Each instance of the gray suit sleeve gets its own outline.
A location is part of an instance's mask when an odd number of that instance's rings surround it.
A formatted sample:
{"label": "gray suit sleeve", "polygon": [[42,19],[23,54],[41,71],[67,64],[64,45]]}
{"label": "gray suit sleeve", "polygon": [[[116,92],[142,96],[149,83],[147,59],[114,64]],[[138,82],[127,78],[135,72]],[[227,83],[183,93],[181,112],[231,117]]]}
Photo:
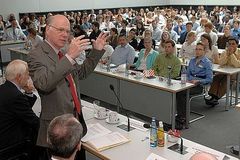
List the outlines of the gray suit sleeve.
{"label": "gray suit sleeve", "polygon": [[93,72],[95,68],[98,63],[99,59],[101,58],[104,53],[104,50],[101,51],[93,49],[90,53],[86,58],[83,63],[83,64],[80,65],[76,64],[74,65],[75,69],[73,74],[77,74],[75,76],[79,77],[77,78],[79,79],[83,79],[87,78],[88,75]]}

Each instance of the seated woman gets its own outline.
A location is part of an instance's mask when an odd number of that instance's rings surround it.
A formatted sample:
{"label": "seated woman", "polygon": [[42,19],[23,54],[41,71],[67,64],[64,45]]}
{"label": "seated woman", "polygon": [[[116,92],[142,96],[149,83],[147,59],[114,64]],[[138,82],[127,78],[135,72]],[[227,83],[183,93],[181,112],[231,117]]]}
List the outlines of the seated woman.
{"label": "seated woman", "polygon": [[[171,34],[167,31],[163,31],[163,33],[162,33],[159,47],[159,53],[164,53],[165,51],[165,46],[164,46],[166,41],[167,41],[171,40],[170,35]],[[175,47],[174,51],[174,55],[177,55],[177,49],[175,44],[174,48]]]}
{"label": "seated woman", "polygon": [[192,31],[188,33],[186,38],[186,42],[183,43],[182,47],[179,52],[179,56],[182,57],[189,59],[193,58],[195,56],[196,40],[196,35],[194,31]]}
{"label": "seated woman", "polygon": [[142,21],[138,21],[136,25],[136,34],[138,37],[142,37],[143,35],[144,30],[145,31],[144,25]]}
{"label": "seated woman", "polygon": [[144,40],[144,45],[145,49],[143,49],[139,52],[139,56],[137,62],[133,65],[135,66],[137,70],[148,70],[152,69],[153,63],[155,62],[156,56],[157,58],[158,52],[154,50],[153,51],[152,44],[152,39],[149,37],[145,37]]}
{"label": "seated woman", "polygon": [[118,38],[118,32],[116,28],[111,28],[110,31],[110,35],[107,40],[107,41],[109,44],[110,45],[115,49],[117,47],[118,43],[117,36]]}
{"label": "seated woman", "polygon": [[136,50],[137,50],[138,44],[138,42],[136,38],[136,29],[132,28],[129,32],[127,38],[128,43]]}
{"label": "seated woman", "polygon": [[205,49],[205,53],[207,57],[208,58],[214,63],[218,63],[218,58],[219,54],[218,52],[218,48],[212,44],[212,41],[210,36],[206,33],[204,34],[202,34],[201,37],[201,41],[204,45]]}
{"label": "seated woman", "polygon": [[[229,45],[227,49],[222,53],[219,59],[219,64],[222,66],[230,66],[238,68],[240,67],[240,49],[238,49],[238,40],[233,37],[229,37],[228,44]],[[227,86],[227,75],[223,74],[216,74],[213,79],[213,83],[212,83],[208,93],[211,97],[207,99],[205,99],[207,105],[211,105],[213,106],[218,104],[218,100],[226,94]]]}
{"label": "seated woman", "polygon": [[146,29],[143,34],[143,40],[142,38],[138,45],[138,48],[137,48],[139,51],[144,48],[145,48],[144,45],[144,38],[148,37],[152,39],[152,46],[153,44],[152,48],[155,49],[156,43],[154,39],[152,37],[152,33],[150,29]]}
{"label": "seated woman", "polygon": [[[204,44],[200,42],[198,43],[197,43],[195,51],[195,57],[190,60],[189,65],[187,69],[187,78],[188,82],[192,83],[196,86],[192,88],[190,90],[190,95],[199,94],[201,93],[203,89],[203,85],[205,85],[211,83],[213,78],[212,63],[206,56],[205,53]],[[179,119],[183,122],[185,122],[186,114],[186,91],[182,91],[182,92],[177,93],[177,109],[178,119]]]}
{"label": "seated woman", "polygon": [[41,36],[37,35],[37,31],[33,28],[29,28],[27,31],[28,33],[28,37],[27,38],[30,42],[31,40],[32,49],[38,48],[37,47],[43,40],[43,38]]}

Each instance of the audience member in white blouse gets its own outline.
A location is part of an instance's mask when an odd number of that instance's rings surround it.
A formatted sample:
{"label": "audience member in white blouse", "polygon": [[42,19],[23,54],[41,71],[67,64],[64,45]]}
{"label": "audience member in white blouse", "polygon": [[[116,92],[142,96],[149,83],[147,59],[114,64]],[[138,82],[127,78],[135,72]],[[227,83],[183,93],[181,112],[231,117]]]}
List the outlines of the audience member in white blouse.
{"label": "audience member in white blouse", "polygon": [[182,47],[179,52],[180,57],[182,57],[190,59],[195,56],[196,40],[196,33],[193,31],[192,31],[188,33],[186,39],[187,40],[183,43]]}
{"label": "audience member in white blouse", "polygon": [[219,54],[218,52],[218,48],[212,44],[212,41],[210,36],[206,33],[202,35],[201,36],[201,42],[204,44],[205,48],[205,55],[214,63],[218,63]]}
{"label": "audience member in white blouse", "polygon": [[105,45],[103,49],[105,50],[104,54],[100,60],[100,63],[106,64],[109,59],[110,61],[110,58],[112,54],[114,51],[113,47],[110,45]]}
{"label": "audience member in white blouse", "polygon": [[203,32],[198,35],[198,39],[200,39],[201,35],[207,33],[211,38],[213,46],[214,45],[218,44],[217,43],[218,37],[216,33],[212,31],[214,27],[212,23],[211,22],[207,22],[204,27],[204,32]]}
{"label": "audience member in white blouse", "polygon": [[205,31],[204,30],[205,25],[208,21],[208,19],[206,18],[201,18],[200,22],[200,26],[196,29],[196,34],[197,36],[201,33]]}
{"label": "audience member in white blouse", "polygon": [[35,29],[34,28],[30,28],[26,31],[28,32],[28,36],[27,39],[31,41],[32,49],[33,49],[37,48],[39,44],[43,41],[43,38],[41,36],[37,35],[37,33]]}

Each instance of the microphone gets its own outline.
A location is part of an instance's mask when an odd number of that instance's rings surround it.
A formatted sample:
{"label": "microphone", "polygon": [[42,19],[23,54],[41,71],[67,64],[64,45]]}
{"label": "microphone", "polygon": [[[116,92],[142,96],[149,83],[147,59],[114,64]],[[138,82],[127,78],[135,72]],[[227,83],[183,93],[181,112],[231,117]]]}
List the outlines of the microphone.
{"label": "microphone", "polygon": [[[123,112],[124,108],[118,96],[115,91],[114,87],[111,83],[109,86],[112,91],[117,99],[119,103],[122,110]],[[129,115],[127,111],[125,111],[127,119],[127,130],[129,133],[130,129],[130,122]]]}
{"label": "microphone", "polygon": [[[172,136],[179,138],[180,138],[180,154],[183,154],[183,140],[181,136],[175,136],[173,133]],[[143,127],[148,129],[153,127],[151,125],[151,124],[146,123],[142,125],[144,126]],[[157,129],[156,127],[155,129]],[[163,130],[163,132],[164,132],[164,131]]]}

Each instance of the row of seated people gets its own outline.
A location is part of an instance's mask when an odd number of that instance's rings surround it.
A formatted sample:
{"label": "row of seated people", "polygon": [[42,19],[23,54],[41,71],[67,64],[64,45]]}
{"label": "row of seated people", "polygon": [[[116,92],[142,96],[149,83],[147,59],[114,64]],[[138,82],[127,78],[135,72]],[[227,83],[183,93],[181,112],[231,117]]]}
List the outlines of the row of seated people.
{"label": "row of seated people", "polygon": [[[217,63],[221,66],[228,65],[234,67],[240,67],[240,49],[238,49],[238,41],[233,37],[229,37],[228,42],[228,48],[219,56],[218,52],[215,54],[208,51],[212,48],[211,41],[211,37],[207,34],[202,34],[200,43],[199,41],[193,49],[191,57],[188,57],[190,60],[187,71],[188,75],[187,77],[189,82],[193,83],[197,86],[190,90],[190,94],[194,94],[197,92],[201,93],[202,89],[202,85],[211,84],[209,92],[210,97],[207,99],[205,99],[207,105],[213,106],[218,104],[218,100],[226,93],[226,75],[218,74],[213,77],[212,68],[212,63]],[[118,65],[125,64],[133,66],[138,70],[154,70],[156,76],[167,77],[169,72],[168,66],[171,66],[171,78],[176,78],[180,75],[181,65],[181,60],[177,57],[176,52],[175,42],[171,40],[166,41],[164,47],[164,52],[158,52],[152,48],[152,42],[150,37],[144,38],[144,44],[145,48],[140,51],[137,60],[134,64],[135,53],[134,49],[127,42],[127,38],[123,35],[119,35],[119,46],[117,46],[110,57],[111,63]],[[185,107],[186,101],[178,101],[178,113],[180,117],[184,117],[185,111],[180,110]],[[187,95],[184,93],[180,92],[176,97]],[[192,32],[194,38],[194,32]],[[176,99],[182,99],[181,97]]]}
{"label": "row of seated people", "polygon": [[[204,32],[210,34],[213,44],[216,45],[218,37],[217,36],[218,31],[217,30],[214,21],[212,21],[211,17],[207,15],[203,8],[201,12],[197,15],[187,15],[187,18],[184,18],[184,12],[181,11],[171,10],[166,15],[162,15],[162,11],[158,8],[154,8],[152,19],[148,24],[151,31],[152,31],[153,38],[157,43],[161,40],[160,38],[163,31],[168,31],[171,37],[175,42],[184,43],[187,34],[191,31],[195,31],[198,39]],[[74,13],[69,16],[64,11],[64,15],[69,18],[70,23],[72,32],[76,32],[75,29],[79,28],[87,32],[93,30],[93,23],[96,22],[100,24],[98,28],[100,31],[105,30],[109,31],[113,28],[117,28],[119,33],[125,32],[127,35],[129,31],[129,28],[134,27],[136,31],[136,35],[142,37],[143,33],[146,28],[144,24],[147,18],[148,13],[142,14],[140,18],[136,18],[134,25],[129,23],[128,19],[133,11],[132,9],[124,11],[124,12],[119,9],[121,11],[115,16],[111,11],[107,11],[103,13],[95,14],[94,10],[88,15],[85,13],[79,15]],[[222,28],[224,28],[227,24],[230,28],[230,35],[238,39],[240,34],[239,23],[239,19],[238,15],[232,17],[229,22],[221,22],[224,24]],[[39,25],[41,19],[37,20],[32,13],[29,17],[30,21],[35,24]],[[77,22],[81,20],[75,17],[82,17],[81,22]],[[218,44],[219,48],[224,47],[220,44]],[[35,28],[37,31],[36,27],[27,26],[30,28]],[[44,19],[46,26],[46,15]],[[93,19],[89,19],[92,15]],[[210,23],[206,27],[206,23]],[[23,23],[21,19],[20,24]],[[22,26],[17,23],[19,27]],[[191,23],[187,22],[191,20]],[[39,34],[43,34],[41,33],[38,31]],[[148,10],[147,12],[152,12]],[[39,17],[44,17],[43,15]],[[9,21],[12,19],[10,17]],[[51,16],[52,14],[47,15]]]}

